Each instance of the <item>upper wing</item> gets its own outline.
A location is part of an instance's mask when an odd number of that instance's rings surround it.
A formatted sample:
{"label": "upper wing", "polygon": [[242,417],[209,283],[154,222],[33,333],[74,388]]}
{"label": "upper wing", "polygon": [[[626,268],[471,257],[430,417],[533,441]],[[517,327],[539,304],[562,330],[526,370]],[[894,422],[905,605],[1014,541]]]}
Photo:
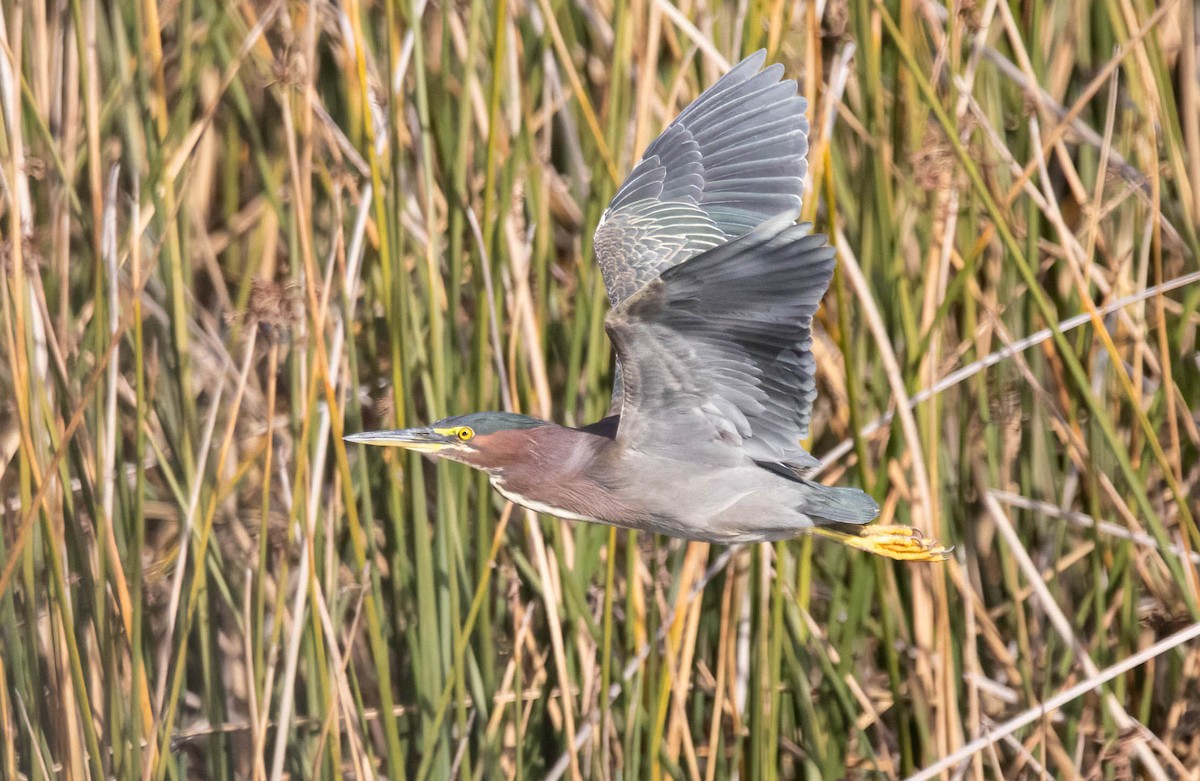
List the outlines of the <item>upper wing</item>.
{"label": "upper wing", "polygon": [[689,105],[649,147],[610,203],[595,233],[594,248],[613,308],[655,278],[665,269],[747,232],[779,213],[799,211],[807,166],[807,134],[806,103],[792,80],[780,81],[784,69],[779,63],[761,71],[767,53],[760,51],[739,63]]}
{"label": "upper wing", "polygon": [[808,235],[811,226],[794,224],[795,213],[775,217],[747,234],[668,269],[609,313],[605,323],[623,370],[624,394],[617,440],[646,452],[694,453],[706,443],[717,442],[737,447],[753,460],[804,469],[818,463],[799,444],[807,434],[815,394],[815,362],[811,353],[811,321],[835,269],[834,252],[821,235]]}

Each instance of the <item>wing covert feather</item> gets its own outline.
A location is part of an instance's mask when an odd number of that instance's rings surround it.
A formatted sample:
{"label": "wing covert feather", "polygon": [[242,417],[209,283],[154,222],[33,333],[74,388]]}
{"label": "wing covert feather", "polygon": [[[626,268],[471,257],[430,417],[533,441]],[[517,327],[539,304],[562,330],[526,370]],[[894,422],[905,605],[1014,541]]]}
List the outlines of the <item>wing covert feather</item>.
{"label": "wing covert feather", "polygon": [[613,307],[664,270],[731,238],[743,235],[771,217],[800,209],[806,171],[807,135],[806,103],[793,80],[780,81],[784,70],[779,64],[763,69],[765,50],[744,59],[692,102],[651,144],[610,203],[595,232],[595,251]]}
{"label": "wing covert feather", "polygon": [[815,394],[815,364],[811,352],[811,321],[834,271],[834,253],[822,236],[809,234],[810,226],[794,224],[794,214],[785,214],[766,222],[753,231],[670,268],[611,311],[605,323],[623,369],[623,399],[618,440],[639,450],[672,452],[677,441],[714,441],[739,449],[750,459],[804,469],[817,463],[799,444],[807,435]]}

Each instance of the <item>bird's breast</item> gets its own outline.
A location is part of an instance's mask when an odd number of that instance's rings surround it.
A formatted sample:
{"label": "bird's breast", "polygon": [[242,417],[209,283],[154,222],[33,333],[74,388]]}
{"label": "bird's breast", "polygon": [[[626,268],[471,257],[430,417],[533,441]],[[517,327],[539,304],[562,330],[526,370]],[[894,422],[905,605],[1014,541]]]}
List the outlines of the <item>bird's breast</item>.
{"label": "bird's breast", "polygon": [[536,496],[528,489],[523,490],[517,486],[509,487],[501,475],[492,475],[489,480],[495,490],[507,499],[513,502],[536,512],[545,513],[570,520],[587,521],[600,521],[604,519],[582,514],[575,510],[560,506],[558,502],[550,502]]}

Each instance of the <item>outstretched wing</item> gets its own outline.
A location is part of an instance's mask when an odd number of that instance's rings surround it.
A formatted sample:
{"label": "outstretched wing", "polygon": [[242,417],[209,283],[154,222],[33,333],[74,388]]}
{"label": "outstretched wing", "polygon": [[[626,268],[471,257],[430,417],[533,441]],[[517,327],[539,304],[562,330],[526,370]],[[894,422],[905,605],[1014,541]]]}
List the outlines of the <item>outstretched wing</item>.
{"label": "outstretched wing", "polygon": [[613,308],[669,268],[734,237],[741,236],[776,214],[799,211],[807,166],[807,134],[806,103],[792,80],[780,81],[784,69],[779,63],[761,71],[767,53],[760,51],[743,60],[691,103],[648,148],[605,212],[595,233],[594,248]]}
{"label": "outstretched wing", "polygon": [[818,462],[799,445],[807,435],[815,395],[815,363],[811,351],[811,321],[835,269],[834,251],[821,235],[809,235],[810,225],[795,225],[795,212],[772,218],[747,234],[668,269],[609,313],[605,324],[623,369],[624,392],[617,441],[646,452],[695,453],[707,443],[735,447],[755,461],[805,470]]}

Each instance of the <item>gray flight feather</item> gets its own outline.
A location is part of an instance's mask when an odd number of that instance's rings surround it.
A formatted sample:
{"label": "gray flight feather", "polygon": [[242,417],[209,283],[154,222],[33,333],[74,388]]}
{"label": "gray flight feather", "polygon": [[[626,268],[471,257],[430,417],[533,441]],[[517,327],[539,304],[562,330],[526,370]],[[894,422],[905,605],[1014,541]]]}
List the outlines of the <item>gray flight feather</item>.
{"label": "gray flight feather", "polygon": [[800,446],[806,436],[816,392],[814,360],[811,351],[811,321],[832,276],[835,258],[823,235],[809,235],[810,225],[796,225],[794,212],[771,218],[749,233],[674,266],[610,311],[605,324],[623,369],[623,397],[617,441],[646,452],[677,443],[709,442],[721,449],[732,447],[756,461],[802,470],[815,466],[817,461]]}
{"label": "gray flight feather", "polygon": [[[799,213],[807,168],[808,134],[806,103],[793,80],[782,80],[783,68],[779,63],[762,70],[766,55],[765,49],[745,58],[683,110],[648,148],[604,213],[595,234],[594,249],[613,308],[646,285],[666,269],[750,231],[769,218],[785,212]],[[617,362],[612,412],[620,408],[621,367]]]}
{"label": "gray flight feather", "polygon": [[728,239],[743,235],[774,215],[800,209],[807,166],[807,135],[806,102],[791,79],[782,81],[783,67],[777,63],[761,71],[767,53],[763,50],[745,58],[683,110],[649,147],[608,206],[595,235],[595,251],[614,307],[662,271]]}

